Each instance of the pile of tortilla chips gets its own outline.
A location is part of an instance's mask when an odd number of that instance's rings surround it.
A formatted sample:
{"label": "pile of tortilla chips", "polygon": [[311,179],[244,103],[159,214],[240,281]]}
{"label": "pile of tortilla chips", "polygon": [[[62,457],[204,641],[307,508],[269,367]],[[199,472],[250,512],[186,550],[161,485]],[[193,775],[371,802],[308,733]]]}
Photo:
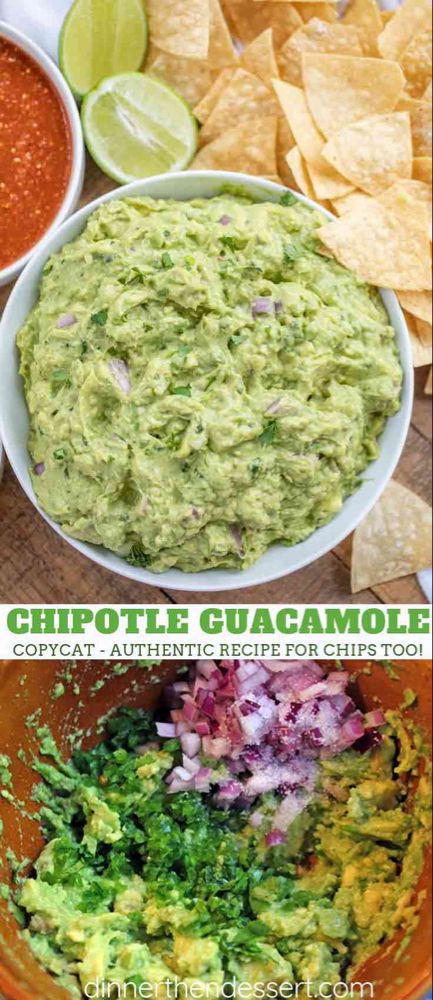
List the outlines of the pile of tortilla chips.
{"label": "pile of tortilla chips", "polygon": [[[324,224],[319,234],[326,248],[350,269],[372,284],[396,289],[409,326],[415,366],[432,365],[431,193],[432,173],[432,23],[431,0],[405,0],[396,13],[381,11],[375,0],[351,0],[342,18],[338,16],[336,1],[296,0],[147,0],[151,42],[145,70],[160,76],[179,91],[192,107],[200,125],[200,149],[190,169],[233,170],[280,181],[318,202],[339,218]],[[431,392],[431,374],[426,382],[426,392]]]}

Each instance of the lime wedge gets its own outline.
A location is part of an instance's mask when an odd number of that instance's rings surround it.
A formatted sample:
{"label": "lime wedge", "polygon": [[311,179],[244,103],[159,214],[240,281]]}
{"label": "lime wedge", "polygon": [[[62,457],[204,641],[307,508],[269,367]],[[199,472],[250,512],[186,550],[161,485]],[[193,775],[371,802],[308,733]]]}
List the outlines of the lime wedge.
{"label": "lime wedge", "polygon": [[82,108],[82,124],[88,150],[102,171],[121,184],[173,171],[182,170],[188,166],[196,151],[198,132],[197,124],[188,106],[180,96],[163,82],[140,73],[129,73],[118,75],[105,80],[85,98]]}
{"label": "lime wedge", "polygon": [[147,22],[143,0],[75,0],[65,20],[60,37],[59,54],[60,67],[71,89],[78,98],[82,98],[105,77],[124,72],[138,70],[143,64],[147,49]]}

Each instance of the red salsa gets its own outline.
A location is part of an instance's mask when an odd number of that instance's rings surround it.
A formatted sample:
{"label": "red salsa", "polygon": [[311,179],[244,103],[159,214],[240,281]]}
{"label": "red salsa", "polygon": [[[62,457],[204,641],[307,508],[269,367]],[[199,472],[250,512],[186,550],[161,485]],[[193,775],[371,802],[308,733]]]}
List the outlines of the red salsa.
{"label": "red salsa", "polygon": [[56,90],[40,68],[27,54],[4,38],[0,37],[0,269],[7,267],[30,250],[46,232],[62,205],[71,175],[72,157],[71,133],[67,116]]}

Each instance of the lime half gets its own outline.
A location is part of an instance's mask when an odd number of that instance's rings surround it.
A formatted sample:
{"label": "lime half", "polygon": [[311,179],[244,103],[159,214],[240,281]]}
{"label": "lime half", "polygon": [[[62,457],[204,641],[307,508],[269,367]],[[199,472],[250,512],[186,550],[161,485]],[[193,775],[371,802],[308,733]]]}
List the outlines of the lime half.
{"label": "lime half", "polygon": [[148,32],[143,0],[75,0],[65,20],[60,38],[59,57],[60,67],[75,95],[81,99],[104,78],[119,73],[139,70],[146,56]]}
{"label": "lime half", "polygon": [[155,78],[139,73],[128,73],[115,76],[105,80],[85,98],[82,109],[82,121],[87,147],[98,166],[110,177],[122,184],[168,172],[182,170],[188,166],[196,151],[198,131],[196,121],[184,100],[168,86]]}

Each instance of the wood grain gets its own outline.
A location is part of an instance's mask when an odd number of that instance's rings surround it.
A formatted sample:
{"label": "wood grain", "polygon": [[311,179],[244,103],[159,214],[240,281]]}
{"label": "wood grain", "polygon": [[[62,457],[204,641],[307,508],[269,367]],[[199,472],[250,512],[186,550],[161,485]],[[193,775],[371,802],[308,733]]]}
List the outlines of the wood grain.
{"label": "wood grain", "polygon": [[[263,586],[213,594],[168,591],[134,583],[100,568],[82,556],[55,534],[43,520],[22,491],[8,466],[0,490],[0,603],[43,603],[152,604],[172,602],[185,604],[198,603],[274,603],[278,604],[297,603],[421,603],[425,600],[414,575],[353,596],[350,591],[350,571],[351,539],[347,540],[334,551],[297,573]],[[430,444],[432,437],[431,398],[423,394],[428,371],[425,367],[416,371],[416,394],[411,429],[395,478],[431,503],[431,455]],[[89,160],[81,204],[100,196],[115,186]],[[4,307],[11,288],[0,290],[0,312]]]}

